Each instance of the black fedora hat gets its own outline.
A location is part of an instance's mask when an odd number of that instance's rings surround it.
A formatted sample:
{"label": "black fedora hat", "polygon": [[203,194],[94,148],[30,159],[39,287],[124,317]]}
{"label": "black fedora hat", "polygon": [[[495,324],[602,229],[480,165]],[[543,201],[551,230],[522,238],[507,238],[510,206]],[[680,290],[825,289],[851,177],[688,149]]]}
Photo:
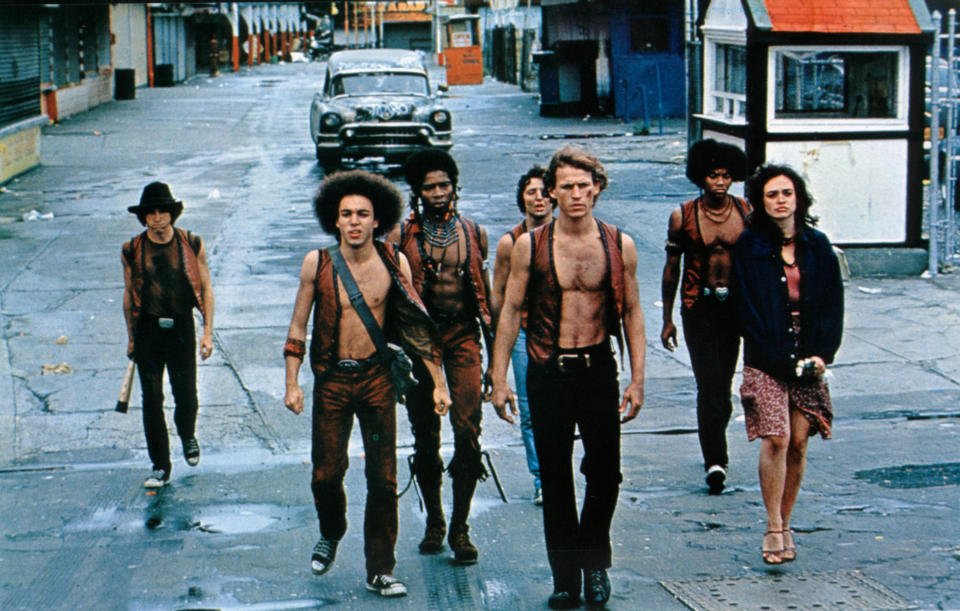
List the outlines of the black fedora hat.
{"label": "black fedora hat", "polygon": [[182,211],[183,205],[182,201],[177,200],[173,197],[169,186],[165,183],[157,181],[149,184],[144,188],[138,205],[128,207],[128,211],[135,214],[139,214],[156,209],[170,210],[172,213],[177,214]]}

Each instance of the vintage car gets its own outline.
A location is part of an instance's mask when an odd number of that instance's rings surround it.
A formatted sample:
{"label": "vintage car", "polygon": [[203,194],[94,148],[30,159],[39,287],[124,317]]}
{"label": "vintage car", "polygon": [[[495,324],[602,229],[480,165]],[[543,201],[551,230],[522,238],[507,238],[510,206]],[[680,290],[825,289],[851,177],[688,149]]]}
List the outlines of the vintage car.
{"label": "vintage car", "polygon": [[440,92],[447,88],[432,89],[425,66],[418,52],[398,49],[366,49],[335,52],[329,56],[323,87],[313,97],[310,113],[310,129],[319,163],[327,169],[338,167],[343,160],[357,160],[374,157],[381,158],[388,164],[402,163],[411,153],[429,147],[448,149],[452,146],[452,119],[450,111],[441,104]]}

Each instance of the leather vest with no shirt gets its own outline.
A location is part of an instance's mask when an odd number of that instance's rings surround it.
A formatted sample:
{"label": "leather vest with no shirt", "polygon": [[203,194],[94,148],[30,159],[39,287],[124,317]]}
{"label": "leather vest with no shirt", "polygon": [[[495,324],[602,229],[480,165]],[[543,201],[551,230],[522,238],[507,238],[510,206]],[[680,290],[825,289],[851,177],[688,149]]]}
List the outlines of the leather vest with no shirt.
{"label": "leather vest with no shirt", "polygon": [[[404,346],[423,357],[439,363],[440,355],[435,339],[435,331],[423,304],[413,287],[400,270],[398,251],[375,239],[374,245],[391,276],[393,296],[388,301],[384,333],[389,338],[399,338]],[[338,295],[339,280],[335,275],[331,258],[325,249],[320,249],[314,285],[314,300],[313,331],[310,346],[310,363],[315,376],[321,377],[336,357],[337,351],[338,328],[342,309]]]}
{"label": "leather vest with no shirt", "polygon": [[[699,298],[703,288],[704,269],[707,256],[707,248],[702,239],[699,224],[697,211],[699,198],[683,203],[680,233],[668,235],[668,241],[678,245],[683,254],[683,275],[681,288],[682,306],[685,310],[691,308]],[[733,197],[735,208],[742,218],[745,228],[748,222],[751,206],[741,198]]]}
{"label": "leather vest with no shirt", "polygon": [[[484,280],[484,261],[485,257],[480,244],[479,226],[474,222],[461,216],[459,216],[466,237],[467,261],[466,271],[472,291],[471,299],[475,308],[475,314],[487,330],[493,327],[489,304],[490,300]],[[422,299],[426,289],[426,275],[418,241],[422,239],[421,235],[422,231],[413,214],[402,223],[399,247],[410,263],[413,285]]]}
{"label": "leather vest with no shirt", "polygon": [[[554,220],[531,231],[531,255],[530,272],[527,289],[528,310],[527,325],[527,348],[529,357],[535,362],[543,366],[556,352],[558,347],[562,294],[556,272],[553,248]],[[622,234],[617,227],[596,219],[600,233],[600,238],[607,258],[606,273],[604,278],[607,336],[621,337],[622,321],[625,308],[625,286],[622,250]]]}

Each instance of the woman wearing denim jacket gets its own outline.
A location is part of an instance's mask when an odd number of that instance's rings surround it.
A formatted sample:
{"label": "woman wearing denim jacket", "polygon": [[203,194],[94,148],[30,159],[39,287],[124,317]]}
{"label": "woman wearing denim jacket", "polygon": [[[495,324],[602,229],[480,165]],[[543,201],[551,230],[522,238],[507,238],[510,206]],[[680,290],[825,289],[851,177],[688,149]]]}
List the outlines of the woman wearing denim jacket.
{"label": "woman wearing denim jacket", "polygon": [[837,258],[827,236],[813,228],[817,220],[808,213],[812,202],[802,178],[788,165],[766,165],[759,168],[746,184],[746,195],[754,210],[751,222],[738,241],[735,251],[735,291],[739,320],[744,342],[744,362],[741,398],[749,440],[762,438],[759,462],[760,485],[768,520],[761,550],[764,563],[777,564],[794,560],[798,554],[789,522],[803,476],[808,438],[818,433],[826,440],[831,437],[832,409],[828,388],[822,377],[840,345],[843,322],[843,287]]}

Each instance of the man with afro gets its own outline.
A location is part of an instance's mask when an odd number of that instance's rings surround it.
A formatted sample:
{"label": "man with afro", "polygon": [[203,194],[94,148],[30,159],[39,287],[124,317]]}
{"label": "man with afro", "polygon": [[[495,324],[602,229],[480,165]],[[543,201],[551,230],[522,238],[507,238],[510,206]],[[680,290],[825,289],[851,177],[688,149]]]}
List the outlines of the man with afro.
{"label": "man with afro", "polygon": [[730,298],[733,249],[749,218],[751,207],[745,200],[728,194],[733,181],[744,181],[747,171],[745,154],[736,146],[709,139],[694,143],[688,154],[686,176],[703,191],[700,196],[685,203],[670,214],[666,246],[666,261],[662,275],[663,326],[661,336],[662,345],[671,352],[677,348],[677,330],[673,320],[673,310],[677,287],[681,284],[680,263],[683,258],[681,314],[685,338],[697,386],[697,414],[699,438],[708,488],[711,494],[720,494],[725,486],[728,464],[726,430],[732,411],[731,388],[739,347],[734,300]]}
{"label": "man with afro", "polygon": [[338,238],[338,246],[309,252],[302,262],[299,287],[284,351],[286,374],[285,406],[297,415],[304,410],[304,396],[297,379],[306,351],[307,322],[313,310],[313,333],[310,343],[310,365],[313,372],[312,490],[320,527],[320,538],[311,555],[312,572],[322,575],[332,567],[338,544],[346,532],[346,498],[343,483],[348,463],[348,446],[354,415],[359,421],[365,454],[367,490],[364,526],[367,589],[383,597],[405,596],[407,589],[393,574],[397,534],[396,395],[390,364],[383,358],[354,307],[332,260],[337,248],[375,320],[389,341],[398,341],[409,352],[417,356],[435,385],[432,397],[436,410],[445,410],[451,405],[442,373],[433,324],[410,281],[410,267],[404,255],[376,239],[398,221],[403,202],[399,193],[388,180],[365,171],[336,172],[322,182],[312,202],[323,231]]}
{"label": "man with afro", "polygon": [[[404,166],[405,179],[410,187],[413,212],[387,239],[396,243],[410,261],[414,285],[438,327],[441,340],[444,367],[452,397],[450,420],[454,434],[454,454],[447,468],[452,480],[453,502],[448,540],[457,564],[474,564],[480,553],[469,538],[467,522],[477,481],[485,476],[480,445],[482,386],[481,331],[490,349],[492,333],[489,280],[485,263],[488,251],[487,234],[480,225],[460,215],[457,208],[459,171],[453,158],[443,150],[426,149],[410,156]],[[411,393],[407,408],[415,441],[413,466],[426,506],[426,529],[418,550],[424,554],[436,554],[442,550],[446,527],[441,498],[443,462],[440,455],[441,419],[447,412],[433,409],[431,382],[418,375],[421,382]]]}

